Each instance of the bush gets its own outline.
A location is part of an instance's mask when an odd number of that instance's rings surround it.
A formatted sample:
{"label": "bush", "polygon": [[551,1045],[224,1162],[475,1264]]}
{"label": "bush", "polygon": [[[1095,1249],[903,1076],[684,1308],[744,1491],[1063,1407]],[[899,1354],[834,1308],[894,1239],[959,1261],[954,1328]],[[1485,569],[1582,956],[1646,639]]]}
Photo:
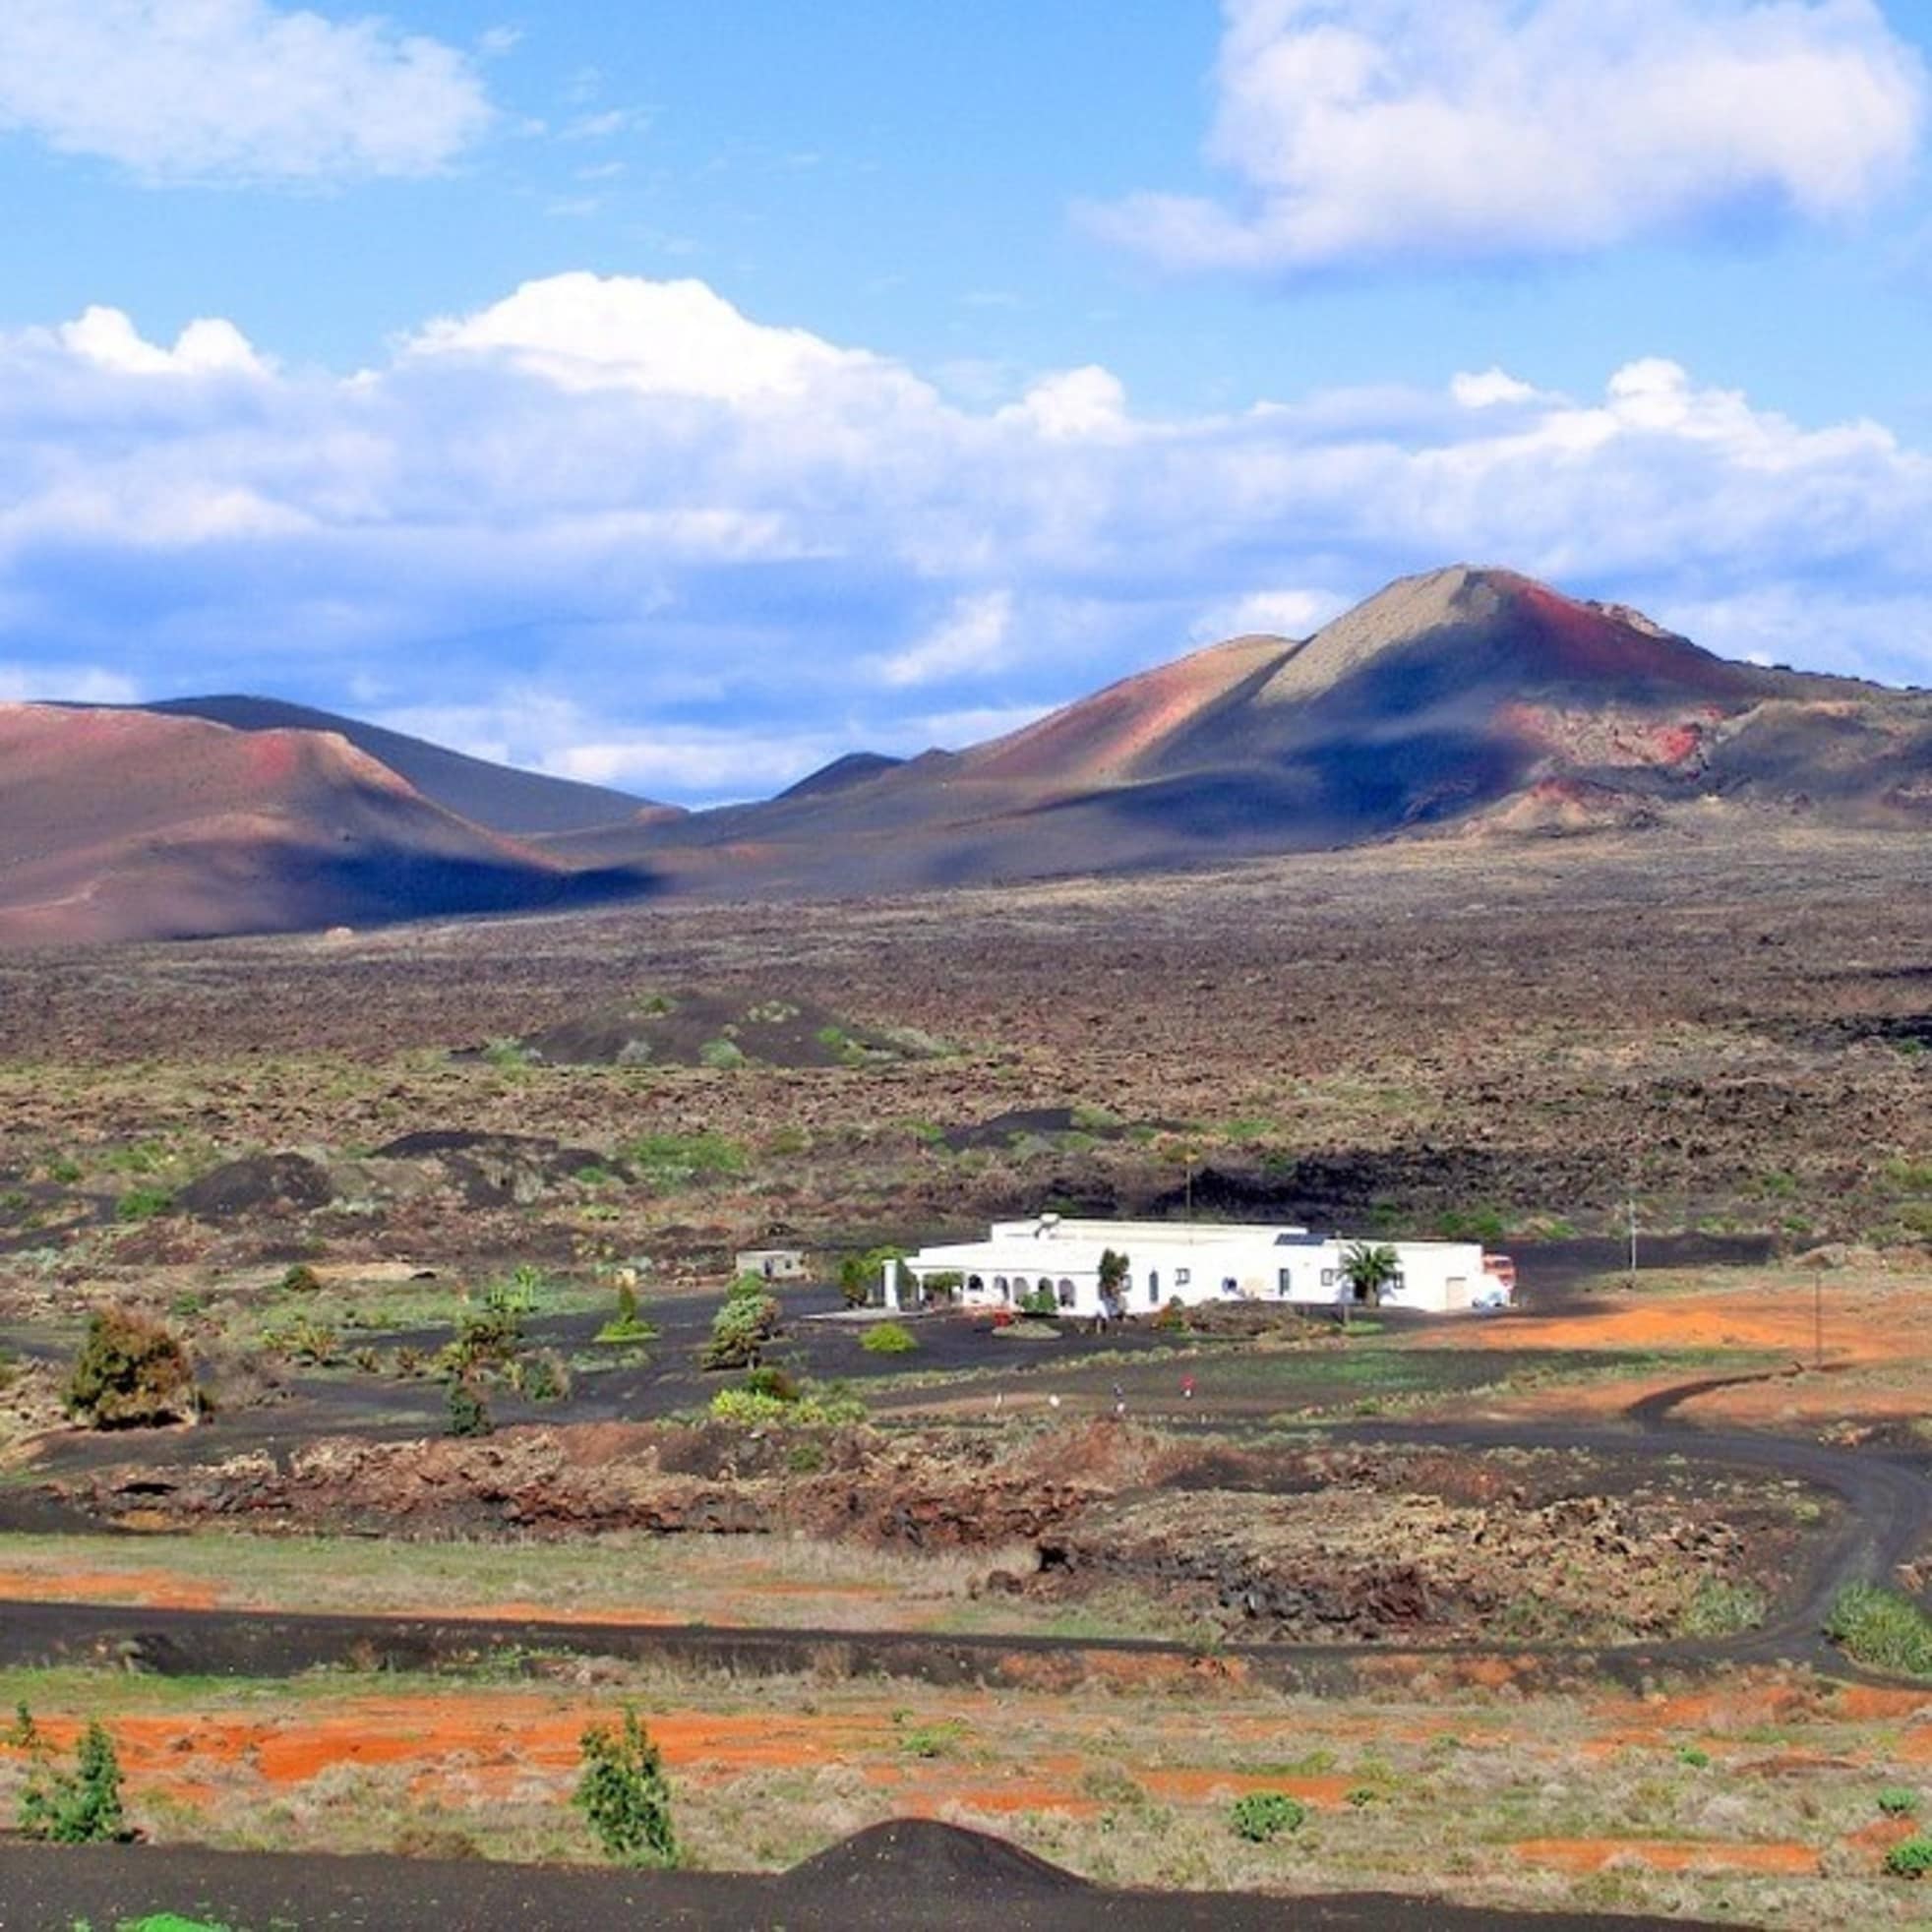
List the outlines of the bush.
{"label": "bush", "polygon": [[1876,1802],[1879,1810],[1888,1817],[1906,1817],[1916,1811],[1919,1802],[1917,1791],[1902,1787],[1887,1787],[1877,1794]]}
{"label": "bush", "polygon": [[1231,1810],[1231,1827],[1237,1836],[1251,1842],[1264,1843],[1299,1829],[1306,1817],[1306,1807],[1292,1796],[1276,1792],[1252,1792],[1237,1800]]}
{"label": "bush", "polygon": [[143,1222],[169,1214],[175,1205],[170,1190],[156,1186],[140,1186],[129,1190],[117,1200],[114,1211],[116,1222],[131,1224]]}
{"label": "bush", "polygon": [[1932,1618],[1902,1593],[1872,1584],[1855,1582],[1844,1587],[1836,1600],[1826,1620],[1825,1633],[1857,1661],[1871,1668],[1923,1680],[1932,1679]]}
{"label": "bush", "polygon": [[1057,1319],[1059,1311],[1055,1290],[1043,1286],[1027,1292],[1021,1296],[1018,1304],[1023,1314],[1037,1318]]}
{"label": "bush", "polygon": [[1932,1872],[1932,1837],[1918,1834],[1898,1843],[1887,1852],[1883,1868],[1890,1875],[1916,1880]]}
{"label": "bush", "polygon": [[482,1308],[465,1311],[458,1320],[455,1338],[444,1352],[450,1367],[460,1376],[478,1370],[507,1368],[514,1358],[524,1339],[523,1317],[532,1297],[522,1285],[490,1289]]}
{"label": "bush", "polygon": [[480,1392],[466,1380],[457,1378],[451,1381],[447,1395],[448,1434],[457,1437],[478,1437],[493,1433],[494,1424],[487,1406]]}
{"label": "bush", "polygon": [[700,1357],[701,1366],[710,1371],[756,1365],[764,1348],[778,1334],[782,1313],[776,1300],[761,1292],[752,1295],[738,1293],[734,1290],[715,1315],[711,1336]]}
{"label": "bush", "polygon": [[712,1419],[748,1427],[837,1427],[864,1421],[867,1414],[864,1404],[838,1384],[822,1387],[809,1383],[794,1385],[790,1378],[772,1370],[755,1371],[745,1385],[719,1391],[708,1404]]}
{"label": "bush", "polygon": [[574,1797],[606,1856],[615,1862],[634,1866],[670,1867],[678,1860],[669,1790],[658,1752],[633,1707],[625,1706],[621,1728],[592,1724],[581,1734],[581,1773]]}
{"label": "bush", "polygon": [[23,1703],[7,1741],[30,1752],[30,1771],[20,1800],[18,1817],[21,1834],[30,1839],[68,1844],[121,1841],[132,1836],[126,1825],[121,1796],[122,1777],[111,1737],[97,1721],[91,1722],[80,1740],[73,1772],[57,1771],[50,1752]]}
{"label": "bush", "polygon": [[903,1324],[889,1320],[876,1323],[867,1328],[861,1339],[861,1348],[868,1353],[886,1355],[899,1355],[915,1351],[919,1346],[917,1340]]}
{"label": "bush", "polygon": [[628,1279],[619,1282],[615,1315],[596,1333],[596,1343],[616,1345],[649,1343],[657,1338],[656,1328],[640,1318],[635,1286]]}
{"label": "bush", "polygon": [[561,1357],[553,1351],[546,1350],[519,1359],[513,1367],[513,1379],[520,1394],[531,1403],[543,1404],[564,1400],[570,1394],[571,1382],[569,1371]]}
{"label": "bush", "polygon": [[321,1290],[322,1282],[314,1268],[304,1263],[295,1263],[286,1269],[280,1281],[279,1287],[284,1293],[313,1293]]}
{"label": "bush", "polygon": [[196,1390],[192,1367],[182,1344],[162,1323],[127,1309],[108,1309],[93,1314],[63,1392],[67,1413],[96,1428],[154,1426],[182,1419],[196,1412]]}

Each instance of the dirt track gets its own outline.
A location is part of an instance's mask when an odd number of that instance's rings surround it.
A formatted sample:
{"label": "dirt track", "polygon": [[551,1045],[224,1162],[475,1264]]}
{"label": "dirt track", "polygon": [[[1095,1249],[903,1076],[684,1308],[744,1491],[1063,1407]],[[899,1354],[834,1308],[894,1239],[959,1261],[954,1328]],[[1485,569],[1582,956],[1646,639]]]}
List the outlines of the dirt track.
{"label": "dirt track", "polygon": [[1855,1674],[1820,1635],[1825,1609],[1844,1582],[1886,1579],[1915,1552],[1932,1527],[1932,1486],[1917,1471],[1878,1456],[1750,1431],[1708,1431],[1671,1424],[1673,1404],[1712,1385],[1701,1381],[1636,1404],[1625,1426],[1582,1428],[1533,1424],[1350,1423],[1327,1433],[1338,1446],[1415,1446],[1468,1454],[1502,1449],[1568,1450],[1627,1458],[1686,1458],[1709,1470],[1760,1472],[1832,1493],[1842,1504],[1842,1521],[1817,1554],[1807,1577],[1761,1627],[1735,1636],[1620,1646],[1332,1644],[1240,1646],[1209,1663],[1186,1646],[1121,1639],[1105,1641],[844,1630],[758,1631],[719,1626],[370,1615],[294,1615],[234,1609],[134,1608],[53,1601],[0,1603],[0,1664],[29,1667],[102,1660],[169,1674],[283,1675],[323,1665],[423,1669],[458,1667],[506,1651],[656,1659],[682,1665],[762,1675],[807,1671],[902,1676],[940,1684],[1035,1680],[1050,1660],[1075,1680],[1125,1659],[1181,1669],[1238,1666],[1248,1676],[1303,1690],[1349,1694],[1358,1687],[1354,1665],[1368,1659],[1506,1656],[1556,1679],[1582,1668],[1635,1682],[1662,1670],[1705,1670],[1747,1662],[1799,1662],[1838,1675]]}
{"label": "dirt track", "polygon": [[1104,1923],[1125,1932],[1471,1932],[1505,1923],[1549,1932],[1657,1932],[1692,1922],[1624,1916],[1518,1914],[1381,1894],[1307,1898],[1229,1894],[1158,1894],[1104,1891],[998,1841],[941,1825],[898,1823],[873,1829],[778,1876],[606,1873],[390,1858],[8,1846],[0,1867],[0,1925],[8,1932],[65,1932],[80,1916],[103,1925],[150,1913],[194,1909],[235,1924],[389,1928],[433,1924],[442,1932],[570,1932],[623,1924],[867,1932],[941,1924],[973,1932],[1055,1932]]}

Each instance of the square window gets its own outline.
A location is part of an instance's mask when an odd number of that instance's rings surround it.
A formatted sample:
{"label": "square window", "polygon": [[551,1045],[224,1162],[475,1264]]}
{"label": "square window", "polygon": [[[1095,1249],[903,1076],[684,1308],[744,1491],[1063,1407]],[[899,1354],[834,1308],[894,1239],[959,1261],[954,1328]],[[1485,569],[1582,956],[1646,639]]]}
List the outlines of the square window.
{"label": "square window", "polygon": [[1191,1271],[1187,1268],[1181,1267],[1175,1270],[1175,1279],[1177,1286],[1184,1286],[1189,1284],[1191,1280]]}

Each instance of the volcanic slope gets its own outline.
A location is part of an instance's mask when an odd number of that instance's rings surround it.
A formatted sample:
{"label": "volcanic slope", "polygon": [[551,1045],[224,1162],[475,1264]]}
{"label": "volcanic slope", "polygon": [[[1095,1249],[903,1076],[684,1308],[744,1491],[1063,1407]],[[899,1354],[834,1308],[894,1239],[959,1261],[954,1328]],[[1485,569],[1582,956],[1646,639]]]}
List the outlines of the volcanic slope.
{"label": "volcanic slope", "polygon": [[335,734],[397,773],[429,801],[487,829],[516,835],[581,831],[634,818],[641,814],[669,814],[676,810],[609,788],[524,771],[459,753],[419,738],[336,714],[273,698],[225,694],[174,698],[141,707],[160,715],[195,717],[249,732],[295,730]]}
{"label": "volcanic slope", "polygon": [[1652,824],[1710,800],[1883,826],[1932,825],[1932,695],[1724,660],[1627,609],[1578,601],[1512,572],[1459,567],[1400,580],[1302,642],[1265,635],[1235,638],[1126,680],[1001,739],[751,806],[558,844],[610,862],[645,850],[683,889],[849,891],[1177,867],[1250,854],[1339,847],[1406,832],[1546,833]]}
{"label": "volcanic slope", "polygon": [[138,710],[0,704],[0,944],[84,942],[288,930],[553,905],[648,887],[646,875],[582,873],[434,805],[398,774],[334,733],[292,730],[238,731],[215,723]]}

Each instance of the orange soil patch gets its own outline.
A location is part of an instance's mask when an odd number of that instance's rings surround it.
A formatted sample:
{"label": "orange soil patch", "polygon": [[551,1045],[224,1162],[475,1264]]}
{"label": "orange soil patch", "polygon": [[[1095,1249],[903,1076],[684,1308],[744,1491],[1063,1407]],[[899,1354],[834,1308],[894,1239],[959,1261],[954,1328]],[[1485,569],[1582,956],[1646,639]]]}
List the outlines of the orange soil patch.
{"label": "orange soil patch", "polygon": [[0,1601],[102,1601],[157,1608],[207,1609],[216,1607],[222,1600],[214,1588],[156,1569],[106,1572],[47,1571],[0,1568]]}
{"label": "orange soil patch", "polygon": [[[1760,1351],[1810,1361],[1815,1338],[1815,1288],[1781,1283],[1676,1295],[1604,1297],[1598,1311],[1581,1314],[1509,1317],[1470,1329],[1467,1340],[1474,1346],[1496,1349],[1737,1350]],[[1902,1282],[1891,1289],[1849,1287],[1827,1280],[1827,1360],[1888,1363],[1906,1354],[1932,1358],[1932,1309]]]}
{"label": "orange soil patch", "polygon": [[1652,1870],[1672,1872],[1732,1871],[1793,1876],[1818,1874],[1819,1858],[1814,1848],[1795,1842],[1750,1843],[1600,1839],[1546,1839],[1520,1841],[1511,1847],[1522,1860],[1576,1875],[1599,1872],[1614,1865],[1641,1865]]}
{"label": "orange soil patch", "polygon": [[1349,1791],[1358,1788],[1360,1781],[1338,1776],[1283,1776],[1205,1768],[1153,1769],[1138,1775],[1137,1781],[1155,1797],[1180,1804],[1200,1804],[1233,1799],[1256,1791],[1279,1791],[1317,1807],[1330,1808],[1345,1805]]}

